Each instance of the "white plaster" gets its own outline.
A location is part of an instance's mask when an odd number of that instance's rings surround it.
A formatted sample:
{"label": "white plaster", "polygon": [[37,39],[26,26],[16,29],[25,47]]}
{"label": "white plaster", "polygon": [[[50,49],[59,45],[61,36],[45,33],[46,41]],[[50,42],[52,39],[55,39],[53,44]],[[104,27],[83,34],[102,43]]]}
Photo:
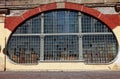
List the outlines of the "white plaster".
{"label": "white plaster", "polygon": [[9,15],[6,16],[19,16],[28,10],[11,10]]}
{"label": "white plaster", "polygon": [[115,7],[95,7],[97,8],[93,8],[99,11],[104,14],[117,14],[117,13],[114,8]]}
{"label": "white plaster", "polygon": [[[0,71],[3,71],[4,69],[5,59],[5,55],[3,54],[3,50],[5,47],[5,42],[7,41],[8,37],[9,36],[11,32],[7,29],[4,28],[4,22],[5,18],[4,20],[2,17],[3,23],[0,23],[0,44],[1,48],[0,55]],[[5,39],[6,37],[6,41]]]}
{"label": "white plaster", "polygon": [[115,62],[114,63],[119,66],[120,66],[120,26],[117,26],[117,27],[113,29],[114,33],[116,36],[119,46],[118,54],[116,58],[115,57]]}

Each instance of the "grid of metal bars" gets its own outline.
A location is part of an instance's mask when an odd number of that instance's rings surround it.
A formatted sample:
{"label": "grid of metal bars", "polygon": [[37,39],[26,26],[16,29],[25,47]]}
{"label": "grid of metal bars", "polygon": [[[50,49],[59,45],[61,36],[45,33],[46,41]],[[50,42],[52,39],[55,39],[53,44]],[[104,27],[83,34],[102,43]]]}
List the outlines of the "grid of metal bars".
{"label": "grid of metal bars", "polygon": [[[84,60],[85,63],[108,63],[113,60],[116,56],[118,51],[118,46],[117,41],[110,29],[108,27],[98,20],[90,16],[80,12],[67,10],[57,10],[55,11],[51,11],[43,13],[33,17],[25,22],[17,28],[15,32],[12,35],[10,39],[7,47],[8,51],[7,51],[9,56],[14,62],[19,63],[36,63],[39,61],[79,61]],[[16,51],[24,51],[23,57],[24,55],[24,62],[23,61],[23,60],[20,60],[21,55]],[[33,55],[31,52],[32,51],[33,52],[34,51]]]}
{"label": "grid of metal bars", "polygon": [[45,13],[44,17],[45,16],[44,20],[45,18],[44,25],[44,33],[78,33],[79,29],[78,31],[78,13],[75,11],[55,11],[53,12],[49,12]]}
{"label": "grid of metal bars", "polygon": [[25,22],[19,27],[17,28],[14,34],[37,34],[35,33],[39,34],[41,31],[41,26],[40,28],[41,24],[41,15],[36,16],[38,17],[34,17],[30,19]]}
{"label": "grid of metal bars", "polygon": [[7,47],[8,51],[7,54],[9,55],[10,59],[17,63],[37,63],[39,59],[40,55],[40,35],[39,35],[41,31],[41,15],[37,15],[37,16],[32,18],[28,20],[18,27],[12,35],[12,36],[9,41],[8,44],[8,49]]}
{"label": "grid of metal bars", "polygon": [[103,33],[107,32],[107,33],[112,31],[108,29],[110,28],[106,28],[108,27],[102,23],[100,23],[102,22],[88,15],[82,14],[82,19],[81,17],[82,25],[82,33],[97,33],[101,32],[99,33],[103,32],[101,33],[105,32]]}
{"label": "grid of metal bars", "polygon": [[106,34],[102,34],[104,35],[84,35],[83,38],[83,50],[84,58],[87,64],[88,63],[108,63],[115,58],[116,54],[117,54],[117,50],[118,50],[116,46],[117,46],[115,42],[117,41],[114,40],[114,36],[112,34],[108,35]]}
{"label": "grid of metal bars", "polygon": [[78,46],[79,42],[78,44],[78,36],[76,35],[59,35],[55,36],[46,36],[45,39],[45,43],[44,48],[45,46],[45,52],[44,57],[45,55],[45,60],[62,60],[60,61],[65,60],[63,61],[68,60],[78,60],[79,54],[78,48],[79,44]]}
{"label": "grid of metal bars", "polygon": [[40,37],[38,36],[12,36],[11,40],[10,38],[11,41],[9,41],[8,46],[9,47],[8,50],[7,54],[10,58],[11,59],[15,62],[18,63],[37,63],[38,59],[39,59],[40,51]]}

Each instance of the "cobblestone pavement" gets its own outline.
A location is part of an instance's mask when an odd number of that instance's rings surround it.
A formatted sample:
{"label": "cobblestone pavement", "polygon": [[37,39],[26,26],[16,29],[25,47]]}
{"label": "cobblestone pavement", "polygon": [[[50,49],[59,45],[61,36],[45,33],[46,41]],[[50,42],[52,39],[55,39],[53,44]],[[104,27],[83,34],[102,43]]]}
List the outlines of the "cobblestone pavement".
{"label": "cobblestone pavement", "polygon": [[10,72],[6,71],[7,72],[0,72],[0,79],[120,79],[120,71],[87,71],[73,72],[32,72],[34,71],[28,72],[16,72],[18,71],[14,72]]}

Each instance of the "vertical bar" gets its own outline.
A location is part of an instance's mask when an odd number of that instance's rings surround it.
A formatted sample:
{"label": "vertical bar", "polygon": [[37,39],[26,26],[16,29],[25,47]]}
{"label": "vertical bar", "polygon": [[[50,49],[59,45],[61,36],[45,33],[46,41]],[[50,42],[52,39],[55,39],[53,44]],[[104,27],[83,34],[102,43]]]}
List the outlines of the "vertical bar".
{"label": "vertical bar", "polygon": [[83,51],[82,46],[82,38],[83,37],[79,36],[79,60],[83,60],[83,54],[82,49]]}
{"label": "vertical bar", "polygon": [[44,32],[44,14],[42,12],[41,17],[41,34],[45,33]]}
{"label": "vertical bar", "polygon": [[69,26],[70,28],[69,23],[69,16],[70,12],[68,10],[67,12],[66,16],[67,15],[66,19],[67,23],[67,31],[69,34]]}
{"label": "vertical bar", "polygon": [[40,52],[41,50],[40,55],[40,61],[43,61],[44,59],[44,33],[43,35],[44,31],[44,14],[42,12],[41,17],[41,30],[40,43]]}
{"label": "vertical bar", "polygon": [[83,53],[82,44],[83,46],[82,41],[82,36],[81,32],[82,34],[81,28],[82,30],[81,26],[82,28],[81,23],[81,13],[79,11],[78,15],[78,19],[79,23],[78,22],[79,26],[79,35],[80,33],[79,38],[79,60],[83,60]]}
{"label": "vertical bar", "polygon": [[40,61],[43,61],[44,59],[44,36],[40,36],[40,43],[41,41],[40,45],[40,49],[41,47],[40,52],[41,50],[40,55]]}
{"label": "vertical bar", "polygon": [[[69,20],[70,16],[69,18],[70,12],[71,11],[67,11],[67,15],[66,13],[67,17],[67,21],[66,19],[67,23],[67,32],[70,33],[70,31],[69,26],[70,28],[69,24],[70,18]],[[64,59],[68,60],[69,58],[69,53],[71,52],[68,51],[69,47],[69,40],[70,38],[68,34],[67,36],[66,36],[68,40],[67,39],[68,48],[66,48],[67,55],[65,56],[68,56]]]}
{"label": "vertical bar", "polygon": [[67,16],[63,18],[65,18],[65,26],[67,26],[63,29],[65,29],[65,33],[69,33],[69,11],[65,11],[65,16]]}

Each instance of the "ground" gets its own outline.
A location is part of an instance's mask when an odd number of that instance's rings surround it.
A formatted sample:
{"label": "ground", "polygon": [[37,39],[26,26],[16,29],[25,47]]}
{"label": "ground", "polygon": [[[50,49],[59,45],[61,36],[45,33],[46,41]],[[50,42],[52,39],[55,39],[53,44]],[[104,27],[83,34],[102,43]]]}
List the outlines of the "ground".
{"label": "ground", "polygon": [[120,71],[86,71],[72,72],[37,72],[33,71],[29,72],[22,72],[14,71],[16,72],[11,71],[13,72],[9,71],[5,71],[7,72],[0,72],[0,79],[120,79]]}

